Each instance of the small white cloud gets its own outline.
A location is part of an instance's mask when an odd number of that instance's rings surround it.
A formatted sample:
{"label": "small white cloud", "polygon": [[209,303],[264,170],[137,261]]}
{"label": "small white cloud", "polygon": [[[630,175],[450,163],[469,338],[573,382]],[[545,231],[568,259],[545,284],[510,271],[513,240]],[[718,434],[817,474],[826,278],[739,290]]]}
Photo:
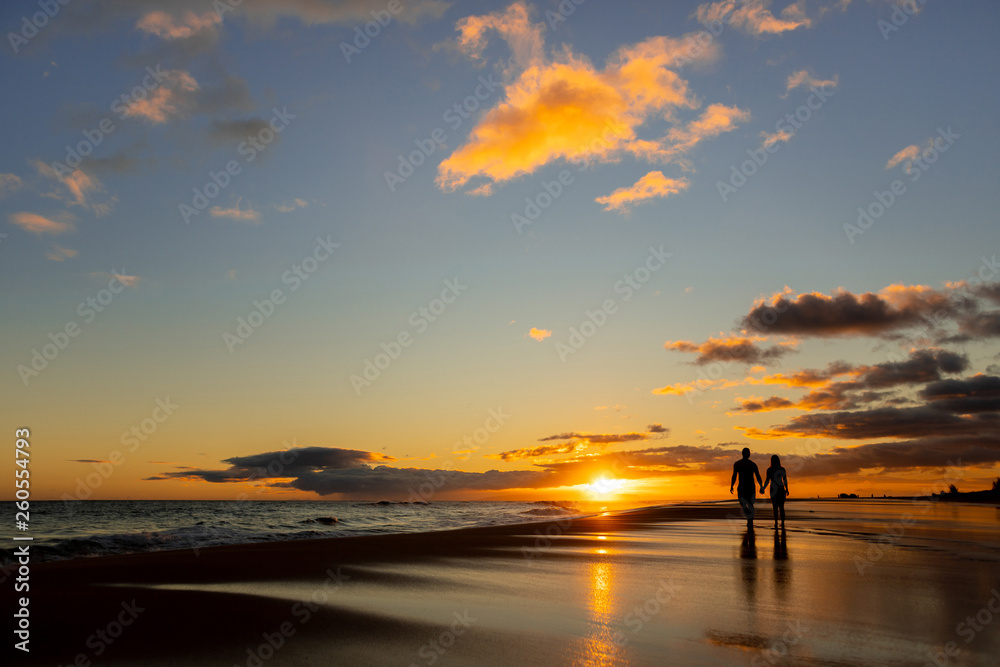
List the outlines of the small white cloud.
{"label": "small white cloud", "polygon": [[260,221],[260,213],[249,206],[245,209],[240,209],[239,206],[242,198],[238,198],[235,205],[231,208],[226,209],[219,206],[212,207],[209,211],[210,215],[214,217],[221,217],[241,221],[255,223]]}
{"label": "small white cloud", "polygon": [[276,211],[283,213],[291,212],[299,208],[306,208],[309,203],[305,200],[300,198],[296,198],[290,203],[275,205],[274,207]]}

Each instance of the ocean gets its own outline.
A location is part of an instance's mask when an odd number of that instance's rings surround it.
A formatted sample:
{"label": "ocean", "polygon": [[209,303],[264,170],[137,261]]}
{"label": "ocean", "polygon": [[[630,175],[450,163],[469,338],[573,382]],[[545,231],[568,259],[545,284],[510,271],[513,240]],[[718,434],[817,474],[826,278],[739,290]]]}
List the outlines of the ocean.
{"label": "ocean", "polygon": [[[390,533],[421,532],[548,520],[580,515],[584,512],[573,502],[442,501],[425,504],[353,501],[32,501],[30,508],[30,531],[18,535],[32,537],[33,541],[16,543],[5,539],[5,544],[14,546],[0,550],[0,565],[12,563],[14,548],[20,544],[31,544],[32,562],[210,546]],[[13,502],[4,502],[5,516],[13,517],[16,510]]]}

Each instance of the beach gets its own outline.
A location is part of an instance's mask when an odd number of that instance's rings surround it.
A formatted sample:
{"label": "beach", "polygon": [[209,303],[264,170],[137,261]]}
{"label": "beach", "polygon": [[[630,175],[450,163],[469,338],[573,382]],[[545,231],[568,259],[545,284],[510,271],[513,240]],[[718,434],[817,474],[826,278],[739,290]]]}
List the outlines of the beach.
{"label": "beach", "polygon": [[67,560],[32,566],[31,653],[16,655],[17,664],[76,665],[629,665],[805,664],[810,665],[995,665],[1000,654],[1000,507],[898,501],[790,501],[786,530],[774,529],[770,505],[759,503],[754,532],[748,534],[735,502],[665,506],[548,522],[442,531],[240,545]]}

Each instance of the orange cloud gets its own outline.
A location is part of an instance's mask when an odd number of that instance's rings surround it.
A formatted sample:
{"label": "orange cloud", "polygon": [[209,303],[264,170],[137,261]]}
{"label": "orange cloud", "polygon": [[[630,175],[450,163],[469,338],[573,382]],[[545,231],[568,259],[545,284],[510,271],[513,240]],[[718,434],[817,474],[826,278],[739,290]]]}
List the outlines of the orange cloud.
{"label": "orange cloud", "polygon": [[715,362],[728,363],[760,364],[769,362],[794,351],[794,341],[787,341],[765,348],[757,344],[769,338],[765,336],[728,335],[718,338],[710,338],[703,343],[697,344],[690,341],[666,341],[664,347],[669,350],[699,354],[694,363],[704,365]]}
{"label": "orange cloud", "polygon": [[90,177],[82,169],[78,169],[67,176],[63,177],[62,181],[70,191],[73,196],[75,203],[81,206],[87,206],[87,193],[95,191],[99,191],[103,189],[99,181],[94,177]]}
{"label": "orange cloud", "polygon": [[659,388],[653,389],[651,393],[658,395],[683,395],[694,392],[698,392],[710,390],[725,389],[736,387],[747,383],[754,379],[749,377],[744,380],[728,380],[724,379],[712,380],[705,378],[700,379],[687,383],[677,383]]}
{"label": "orange cloud", "polygon": [[66,248],[57,245],[51,250],[46,253],[46,258],[53,261],[64,261],[65,259],[77,256],[78,252],[72,249]]}
{"label": "orange cloud", "polygon": [[906,147],[898,152],[890,158],[885,167],[886,171],[900,164],[904,164],[904,171],[909,174],[912,170],[913,166],[913,162],[917,160],[924,151],[936,151],[934,141],[936,137],[932,137],[920,144],[913,144]]}
{"label": "orange cloud", "polygon": [[[713,42],[698,41],[696,33],[677,39],[660,36],[621,48],[610,56],[603,71],[565,46],[555,59],[546,58],[540,25],[531,23],[529,9],[517,2],[502,13],[466,18],[459,22],[459,48],[475,59],[481,59],[489,32],[496,32],[509,44],[514,56],[506,71],[505,100],[485,113],[470,133],[468,140],[439,164],[436,182],[443,190],[454,191],[477,177],[496,184],[531,172],[558,159],[580,163],[616,161],[626,153],[668,161],[699,141],[670,149],[675,139],[648,140],[637,137],[637,132],[648,119],[672,118],[673,109],[699,107],[686,82],[671,68],[691,62],[709,62],[718,57],[719,47]],[[489,194],[481,185],[472,191],[478,194]],[[719,109],[711,107],[714,118]]]}
{"label": "orange cloud", "polygon": [[824,387],[830,384],[832,376],[816,370],[808,369],[807,370],[789,375],[781,374],[782,373],[764,377],[759,380],[755,380],[748,384],[763,384],[780,385],[792,387]]}
{"label": "orange cloud", "polygon": [[793,130],[785,129],[781,129],[772,134],[762,131],[760,134],[762,141],[761,147],[767,149],[779,142],[788,142],[793,137],[795,133]]}
{"label": "orange cloud", "polygon": [[544,58],[544,37],[545,23],[531,23],[530,10],[523,2],[514,2],[503,12],[496,12],[488,15],[464,17],[455,25],[459,33],[458,48],[474,60],[482,61],[482,54],[488,42],[488,32],[495,31],[507,43],[513,55],[514,63],[522,69],[541,62]]}
{"label": "orange cloud", "polygon": [[11,173],[11,174],[0,173],[0,199],[2,199],[8,195],[16,191],[22,187],[23,183],[22,179],[16,175]]}
{"label": "orange cloud", "polygon": [[528,335],[535,340],[540,342],[552,335],[552,330],[540,329],[533,327],[529,331]]}
{"label": "orange cloud", "polygon": [[694,383],[674,383],[676,384],[653,389],[651,393],[658,395],[683,395],[695,391],[696,387]]}
{"label": "orange cloud", "polygon": [[696,119],[683,128],[673,127],[664,138],[656,142],[649,141],[633,142],[632,151],[650,161],[667,162],[676,160],[704,140],[732,130],[740,123],[749,120],[750,113],[737,107],[728,107],[722,104],[712,104]]}
{"label": "orange cloud", "polygon": [[186,11],[181,18],[175,18],[162,11],[153,11],[141,18],[136,24],[136,28],[165,39],[181,39],[188,38],[202,31],[213,29],[222,22],[221,15],[213,11],[199,16],[191,11]]}
{"label": "orange cloud", "polygon": [[606,205],[604,210],[608,211],[612,210],[627,211],[629,205],[660,197],[664,198],[688,188],[689,182],[685,179],[667,179],[661,171],[652,171],[643,176],[633,186],[618,188],[609,195],[596,198],[596,202]]}
{"label": "orange cloud", "polygon": [[767,34],[777,34],[803,27],[810,27],[813,23],[805,14],[799,1],[788,6],[780,13],[781,18],[775,17],[769,9],[770,0],[722,0],[717,2],[700,5],[694,13],[700,23],[728,22],[733,27],[755,36]]}
{"label": "orange cloud", "polygon": [[110,212],[115,198],[111,198],[101,202],[95,202],[91,200],[91,195],[103,193],[104,187],[97,177],[89,175],[82,169],[77,169],[65,175],[58,172],[51,166],[39,160],[30,160],[31,163],[41,175],[64,187],[68,192],[58,191],[47,193],[44,196],[60,200],[66,205],[70,206],[75,205],[90,209],[98,216],[103,216]]}
{"label": "orange cloud", "polygon": [[585,443],[574,442],[557,445],[546,445],[507,451],[492,455],[487,455],[487,458],[492,458],[507,461],[511,461],[530,458],[536,458],[544,456],[573,453],[577,451],[586,449],[589,445]]}
{"label": "orange cloud", "polygon": [[198,83],[188,72],[181,70],[166,70],[161,73],[162,83],[144,98],[130,102],[122,111],[124,117],[132,117],[141,118],[155,124],[165,123],[173,117],[183,116],[194,104],[194,95],[199,89]]}
{"label": "orange cloud", "polygon": [[797,71],[790,75],[786,83],[786,93],[797,87],[804,86],[823,88],[829,87],[832,88],[837,86],[839,80],[836,76],[832,79],[828,80],[823,80],[814,76],[804,69]]}
{"label": "orange cloud", "polygon": [[8,215],[8,220],[10,223],[18,226],[27,231],[37,234],[58,234],[73,230],[72,217],[68,215],[63,215],[64,221],[55,220],[36,214],[28,212],[19,212]]}
{"label": "orange cloud", "polygon": [[890,169],[904,162],[910,163],[918,157],[921,149],[915,144],[906,147],[895,154],[887,163],[885,167],[886,170]]}
{"label": "orange cloud", "polygon": [[745,437],[757,440],[777,440],[789,438],[807,438],[812,436],[795,434],[773,429],[763,430],[753,427],[749,427],[735,426],[734,429],[742,432]]}
{"label": "orange cloud", "polygon": [[478,175],[499,183],[528,173],[557,159],[576,161],[611,160],[634,135],[634,126],[641,122],[641,118],[629,117],[629,102],[621,93],[583,61],[574,60],[570,62],[530,68],[507,90],[507,101],[488,112],[472,131],[468,142],[457,149],[439,165],[437,183],[444,190],[456,190]]}

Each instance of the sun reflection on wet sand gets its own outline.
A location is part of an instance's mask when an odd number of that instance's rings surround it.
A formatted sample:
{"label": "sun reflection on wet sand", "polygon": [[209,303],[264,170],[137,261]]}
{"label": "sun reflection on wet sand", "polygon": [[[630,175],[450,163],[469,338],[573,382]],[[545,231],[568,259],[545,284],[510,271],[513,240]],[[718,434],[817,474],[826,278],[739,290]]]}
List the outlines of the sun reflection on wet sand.
{"label": "sun reflection on wet sand", "polygon": [[588,621],[589,631],[584,643],[584,652],[572,664],[591,666],[601,666],[621,664],[621,654],[623,647],[615,639],[619,635],[617,606],[619,602],[616,587],[616,566],[613,558],[614,552],[606,535],[598,535],[601,546],[590,551],[598,559],[588,565],[589,583],[587,605],[590,616]]}

